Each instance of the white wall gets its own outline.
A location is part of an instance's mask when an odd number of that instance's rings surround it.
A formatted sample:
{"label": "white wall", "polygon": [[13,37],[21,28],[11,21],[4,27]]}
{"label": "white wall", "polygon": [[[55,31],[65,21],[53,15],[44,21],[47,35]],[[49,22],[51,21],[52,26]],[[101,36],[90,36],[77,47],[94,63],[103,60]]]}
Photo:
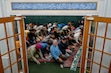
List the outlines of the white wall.
{"label": "white wall", "polygon": [[3,14],[2,13],[2,1],[0,0],[0,16],[1,18]]}
{"label": "white wall", "polygon": [[11,0],[11,2],[92,2],[97,1],[99,0]]}
{"label": "white wall", "polygon": [[[98,14],[97,10],[11,10],[11,14],[13,15],[17,14],[28,15],[78,15],[76,16],[83,15],[93,15],[91,14],[96,15]],[[97,2],[98,4],[98,0],[11,0],[11,2]]]}
{"label": "white wall", "polygon": [[99,16],[106,17],[111,17],[111,0],[99,0],[99,6],[98,6],[99,8],[98,13],[99,11]]}
{"label": "white wall", "polygon": [[107,0],[106,9],[106,17],[111,17],[111,0]]}
{"label": "white wall", "polygon": [[9,18],[10,14],[10,0],[0,0],[0,17],[7,17],[8,16]]}

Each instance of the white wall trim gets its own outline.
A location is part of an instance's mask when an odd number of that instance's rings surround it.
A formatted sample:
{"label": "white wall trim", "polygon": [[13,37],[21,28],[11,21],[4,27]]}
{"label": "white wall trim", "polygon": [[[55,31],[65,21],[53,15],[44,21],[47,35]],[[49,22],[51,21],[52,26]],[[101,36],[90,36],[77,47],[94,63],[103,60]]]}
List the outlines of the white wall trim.
{"label": "white wall trim", "polygon": [[99,0],[11,0],[11,2],[97,2]]}
{"label": "white wall trim", "polygon": [[11,11],[11,15],[21,14],[24,15],[75,15],[79,16],[83,15],[81,16],[86,15],[98,15],[98,12],[96,11],[91,11],[93,10],[86,11],[88,10],[84,11],[80,10],[81,11],[71,10],[66,11],[68,10],[43,10],[33,11],[35,10],[29,11],[31,10],[27,11],[21,10],[22,11],[18,10],[20,11],[17,10],[12,12]]}

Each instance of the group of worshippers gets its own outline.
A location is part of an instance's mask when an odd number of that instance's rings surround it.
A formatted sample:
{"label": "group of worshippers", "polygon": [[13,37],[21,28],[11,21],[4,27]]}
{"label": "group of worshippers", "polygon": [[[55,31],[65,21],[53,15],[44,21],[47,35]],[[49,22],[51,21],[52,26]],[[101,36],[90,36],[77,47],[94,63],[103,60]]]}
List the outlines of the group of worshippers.
{"label": "group of worshippers", "polygon": [[58,24],[58,22],[53,23],[55,24],[49,23],[45,25],[38,25],[34,23],[26,24],[26,30],[29,30],[29,32],[26,38],[27,51],[27,55],[29,60],[32,61],[37,62],[35,63],[40,64],[40,61],[37,59],[40,58],[44,60],[46,60],[49,58],[45,55],[51,55],[52,59],[53,59],[60,64],[63,64],[65,59],[66,60],[69,57],[76,47],[77,45],[81,45],[82,44],[83,28],[83,24],[81,23],[77,23],[80,25],[77,27],[74,26],[74,22],[70,22],[67,24]]}

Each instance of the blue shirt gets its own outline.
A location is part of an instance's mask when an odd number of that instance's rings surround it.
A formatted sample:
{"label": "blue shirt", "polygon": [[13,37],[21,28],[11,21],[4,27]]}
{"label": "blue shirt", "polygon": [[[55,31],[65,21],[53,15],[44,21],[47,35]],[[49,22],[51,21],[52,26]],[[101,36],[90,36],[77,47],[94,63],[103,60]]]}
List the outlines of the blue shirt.
{"label": "blue shirt", "polygon": [[62,24],[58,24],[58,28],[60,29],[66,25],[68,24],[60,23]]}
{"label": "blue shirt", "polygon": [[40,48],[43,50],[45,50],[48,45],[47,43],[40,43],[42,47]]}
{"label": "blue shirt", "polygon": [[50,49],[51,54],[53,58],[57,60],[62,53],[59,48],[60,47],[56,46],[52,45]]}

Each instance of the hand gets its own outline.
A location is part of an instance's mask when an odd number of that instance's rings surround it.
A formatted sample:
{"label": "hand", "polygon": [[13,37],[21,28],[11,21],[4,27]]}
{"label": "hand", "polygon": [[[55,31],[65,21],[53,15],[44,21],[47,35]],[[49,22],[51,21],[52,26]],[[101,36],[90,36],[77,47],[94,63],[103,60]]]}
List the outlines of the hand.
{"label": "hand", "polygon": [[39,64],[41,63],[37,60],[36,63]]}
{"label": "hand", "polygon": [[60,58],[58,58],[58,61],[62,63],[63,63],[63,60]]}
{"label": "hand", "polygon": [[65,57],[65,55],[63,54],[60,55],[63,57]]}
{"label": "hand", "polygon": [[41,59],[46,60],[44,57]]}

